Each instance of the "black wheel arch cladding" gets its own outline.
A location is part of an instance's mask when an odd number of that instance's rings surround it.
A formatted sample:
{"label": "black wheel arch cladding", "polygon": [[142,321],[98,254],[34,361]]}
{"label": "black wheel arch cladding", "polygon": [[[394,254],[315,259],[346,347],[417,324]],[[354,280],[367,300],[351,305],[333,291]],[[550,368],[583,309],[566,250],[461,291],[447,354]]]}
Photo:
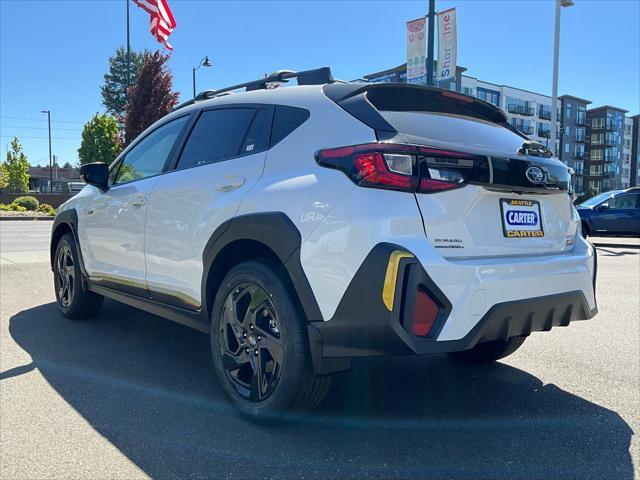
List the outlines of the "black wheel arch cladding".
{"label": "black wheel arch cladding", "polygon": [[300,262],[300,250],[302,239],[300,232],[286,214],[279,212],[264,212],[233,217],[222,224],[216,229],[205,246],[203,253],[203,274],[201,290],[204,311],[210,315],[215,295],[214,284],[221,279],[216,271],[216,263],[225,261],[219,255],[227,246],[239,241],[253,241],[265,246],[283,265],[308,321],[315,321],[324,320],[310,285]]}

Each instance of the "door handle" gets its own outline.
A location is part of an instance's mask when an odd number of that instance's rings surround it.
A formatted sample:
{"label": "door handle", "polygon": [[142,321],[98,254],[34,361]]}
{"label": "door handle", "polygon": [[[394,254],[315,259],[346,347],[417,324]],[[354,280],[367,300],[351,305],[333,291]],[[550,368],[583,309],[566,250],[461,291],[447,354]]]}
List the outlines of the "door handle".
{"label": "door handle", "polygon": [[241,177],[227,177],[223,182],[216,185],[216,190],[223,192],[227,192],[238,188],[242,186],[245,182],[245,178]]}
{"label": "door handle", "polygon": [[140,196],[130,202],[127,203],[127,206],[140,207],[145,205],[146,203],[146,197]]}

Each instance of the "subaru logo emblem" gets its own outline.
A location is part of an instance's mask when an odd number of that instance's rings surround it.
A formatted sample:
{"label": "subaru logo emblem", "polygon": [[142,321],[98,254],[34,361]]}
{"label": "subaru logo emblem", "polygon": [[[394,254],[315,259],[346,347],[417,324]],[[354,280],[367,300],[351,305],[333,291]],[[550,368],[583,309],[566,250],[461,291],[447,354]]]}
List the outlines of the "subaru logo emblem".
{"label": "subaru logo emblem", "polygon": [[543,171],[540,167],[534,166],[529,166],[525,172],[527,179],[533,184],[539,184],[543,183],[545,175]]}

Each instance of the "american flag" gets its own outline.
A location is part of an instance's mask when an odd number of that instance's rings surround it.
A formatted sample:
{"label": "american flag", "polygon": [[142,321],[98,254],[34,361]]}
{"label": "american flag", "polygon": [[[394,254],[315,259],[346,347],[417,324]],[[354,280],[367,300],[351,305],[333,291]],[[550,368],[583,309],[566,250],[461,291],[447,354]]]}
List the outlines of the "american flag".
{"label": "american flag", "polygon": [[150,14],[151,33],[160,43],[164,44],[167,49],[172,50],[174,49],[168,41],[168,37],[176,26],[175,20],[166,0],[133,0],[134,3]]}

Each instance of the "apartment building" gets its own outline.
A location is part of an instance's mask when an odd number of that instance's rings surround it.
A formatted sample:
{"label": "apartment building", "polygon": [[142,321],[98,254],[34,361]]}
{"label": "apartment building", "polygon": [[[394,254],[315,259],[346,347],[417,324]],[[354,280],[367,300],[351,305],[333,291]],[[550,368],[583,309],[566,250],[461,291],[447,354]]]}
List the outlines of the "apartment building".
{"label": "apartment building", "polygon": [[624,139],[625,117],[626,110],[609,105],[587,110],[587,129],[588,141],[587,148],[588,158],[585,163],[584,187],[586,191],[594,190],[601,191],[623,188],[622,179],[622,174]]}
{"label": "apartment building", "polygon": [[631,186],[631,163],[632,151],[633,129],[633,121],[631,117],[625,116],[624,121],[623,148],[621,172],[621,180],[622,188],[627,188]]}
{"label": "apartment building", "polygon": [[640,186],[640,113],[631,117],[632,125],[632,140],[631,145],[632,149],[631,153],[630,178],[630,186]]}
{"label": "apartment building", "polygon": [[558,154],[562,161],[575,170],[574,185],[574,191],[581,193],[584,191],[584,179],[585,171],[584,167],[587,154],[587,136],[586,132],[587,126],[587,106],[592,102],[581,98],[569,95],[563,95],[559,97],[560,109],[560,114],[559,119],[561,126],[559,139],[560,143]]}

